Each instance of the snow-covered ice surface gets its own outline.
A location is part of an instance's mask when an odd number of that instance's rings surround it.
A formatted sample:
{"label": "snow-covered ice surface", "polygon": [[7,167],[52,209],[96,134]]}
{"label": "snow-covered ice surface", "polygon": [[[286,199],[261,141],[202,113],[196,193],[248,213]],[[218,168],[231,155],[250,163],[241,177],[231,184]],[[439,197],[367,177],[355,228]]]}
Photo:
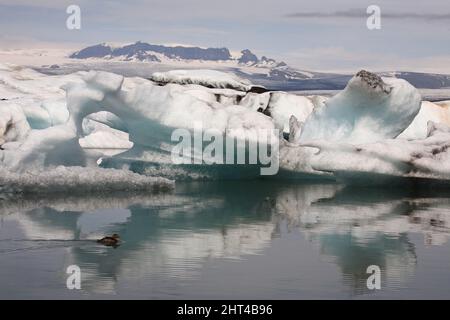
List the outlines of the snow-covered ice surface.
{"label": "snow-covered ice surface", "polygon": [[399,136],[399,138],[410,139],[423,139],[427,137],[427,125],[428,121],[432,121],[436,123],[444,124],[450,127],[450,104],[446,101],[434,103],[426,101],[423,101],[419,112],[407,129],[402,132]]}
{"label": "snow-covered ice surface", "polygon": [[363,144],[331,143],[327,141],[317,141],[306,145],[318,148],[320,151],[311,158],[310,163],[313,170],[332,172],[339,177],[344,179],[371,180],[376,183],[392,177],[427,178],[431,179],[450,180],[450,154],[448,150],[450,143],[450,127],[429,122],[427,138],[418,140],[389,139],[373,143]]}
{"label": "snow-covered ice surface", "polygon": [[247,80],[242,79],[232,74],[214,70],[172,70],[167,72],[156,72],[151,76],[151,80],[162,83],[195,84],[216,88],[224,88],[233,89],[241,91],[248,91],[252,88],[252,84]]}
{"label": "snow-covered ice surface", "polygon": [[[12,173],[4,177],[2,184],[34,191],[38,190],[38,179],[47,181],[40,188],[65,188],[58,184],[63,174],[67,174],[67,190],[83,183],[97,189],[95,181],[104,180],[110,173],[109,189],[141,189],[146,184],[151,188],[160,182],[163,186],[168,181],[146,179],[145,175],[167,177],[175,179],[255,178],[260,176],[259,165],[189,164],[172,163],[171,150],[178,142],[171,139],[174,129],[184,129],[194,134],[199,126],[202,133],[219,135],[225,139],[237,139],[246,143],[236,145],[236,149],[248,154],[249,143],[271,135],[267,147],[280,146],[280,172],[277,177],[339,179],[371,182],[386,178],[421,178],[450,181],[450,154],[448,150],[450,138],[448,103],[421,102],[420,93],[405,80],[382,78],[363,70],[354,77],[343,91],[332,97],[296,95],[284,92],[248,92],[253,86],[247,81],[218,71],[177,71],[155,74],[152,81],[137,77],[129,78],[103,71],[77,72],[69,75],[47,76],[25,68],[11,65],[0,65],[0,158],[3,170]],[[193,143],[189,161],[194,160],[204,146]],[[80,174],[83,166],[95,178],[73,181]],[[112,156],[98,153],[102,149],[117,149],[125,151]],[[50,170],[56,170],[45,180],[43,176]],[[119,169],[114,171],[103,171],[98,167]]]}

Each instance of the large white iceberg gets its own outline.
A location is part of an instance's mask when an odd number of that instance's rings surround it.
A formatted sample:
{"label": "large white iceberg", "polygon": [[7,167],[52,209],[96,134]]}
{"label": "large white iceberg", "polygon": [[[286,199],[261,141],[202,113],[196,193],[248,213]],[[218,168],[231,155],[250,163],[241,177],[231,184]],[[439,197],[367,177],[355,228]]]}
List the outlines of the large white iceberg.
{"label": "large white iceberg", "polygon": [[[58,168],[89,168],[101,170],[98,166],[128,171],[120,178],[134,180],[128,170],[147,175],[168,177],[176,179],[251,178],[259,177],[261,162],[250,165],[232,165],[216,162],[212,165],[204,163],[214,158],[203,158],[196,162],[198,154],[205,148],[205,142],[191,144],[188,162],[174,163],[171,153],[178,142],[173,140],[173,132],[179,128],[195,135],[199,131],[202,137],[219,137],[241,141],[233,146],[235,153],[241,152],[250,159],[252,142],[265,140],[267,150],[279,146],[280,177],[296,178],[311,177],[330,179],[360,179],[372,180],[376,177],[419,178],[450,180],[450,159],[447,150],[450,134],[447,105],[422,102],[418,91],[404,80],[381,78],[365,71],[359,72],[341,93],[329,99],[322,97],[305,97],[283,92],[246,92],[253,87],[247,81],[218,72],[179,71],[153,75],[154,81],[138,78],[125,78],[120,75],[98,71],[82,72],[61,76],[47,76],[21,68],[2,65],[0,72],[3,81],[0,86],[0,94],[5,97],[0,102],[0,152],[1,169],[15,174],[2,183],[19,185],[20,175],[33,186],[37,183],[26,175],[31,173],[40,180],[46,171]],[[117,149],[116,155],[100,154],[101,149]],[[95,172],[99,176],[117,173],[111,171]],[[79,174],[81,169],[66,169],[71,173]],[[136,188],[141,188],[139,183],[135,183]]]}
{"label": "large white iceberg", "polygon": [[[172,135],[175,129],[184,129],[194,133],[198,126],[203,134],[208,134],[227,139],[243,140],[242,144],[235,143],[236,154],[248,152],[246,142],[251,141],[258,141],[263,137],[267,139],[267,133],[271,134],[270,141],[277,141],[278,137],[274,132],[275,127],[271,118],[248,107],[236,104],[238,94],[232,92],[228,89],[210,89],[197,85],[184,86],[177,84],[158,85],[149,81],[131,84],[134,80],[117,75],[103,72],[90,72],[84,76],[84,83],[67,86],[67,103],[71,114],[67,126],[76,132],[77,137],[81,138],[83,134],[82,122],[87,116],[104,111],[110,112],[119,118],[129,135],[129,140],[133,143],[133,147],[128,151],[109,159],[102,160],[102,166],[111,166],[117,168],[128,168],[139,163],[141,167],[158,164],[172,165],[171,151],[178,142],[173,140]],[[193,162],[198,153],[202,154],[204,147],[203,140],[199,145],[193,143],[191,156],[187,160]]]}
{"label": "large white iceberg", "polygon": [[[126,190],[165,190],[173,188],[173,182],[163,178],[142,176],[129,171],[99,168],[96,163],[99,155],[86,152],[82,147],[131,147],[127,133],[111,128],[115,126],[122,130],[120,121],[110,115],[94,115],[86,127],[90,130],[79,138],[76,128],[69,119],[69,111],[66,104],[65,91],[59,87],[69,86],[84,82],[83,77],[89,78],[89,74],[84,72],[63,76],[47,76],[25,68],[14,66],[0,65],[0,172],[0,191],[5,192],[75,192]],[[109,141],[105,141],[105,137],[110,137]]]}
{"label": "large white iceberg", "polygon": [[381,78],[374,74],[364,71],[359,71],[349,82],[345,89],[332,98],[325,102],[325,107],[317,108],[307,120],[302,130],[301,139],[305,141],[313,140],[344,141],[351,143],[368,143],[396,137],[406,129],[420,110],[421,97],[417,89],[404,80],[392,78]]}

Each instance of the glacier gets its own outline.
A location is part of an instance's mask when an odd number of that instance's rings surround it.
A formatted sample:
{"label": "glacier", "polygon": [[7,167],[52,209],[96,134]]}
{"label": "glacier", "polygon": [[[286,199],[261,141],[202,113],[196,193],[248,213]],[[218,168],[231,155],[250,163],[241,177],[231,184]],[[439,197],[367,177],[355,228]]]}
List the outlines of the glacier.
{"label": "glacier", "polygon": [[[106,190],[157,189],[170,189],[174,180],[195,179],[228,179],[259,178],[262,163],[240,165],[196,163],[194,158],[183,164],[174,164],[170,154],[177,142],[172,139],[173,130],[183,129],[193,133],[201,123],[201,135],[236,139],[235,151],[249,157],[251,143],[270,137],[266,142],[268,150],[278,148],[280,171],[274,178],[304,179],[311,178],[347,182],[384,182],[391,179],[424,179],[436,181],[450,181],[450,122],[448,102],[434,103],[422,100],[418,90],[404,80],[378,76],[366,71],[360,71],[351,79],[345,89],[333,97],[301,96],[286,92],[255,89],[251,83],[232,74],[209,70],[176,70],[155,74],[149,79],[129,77],[102,71],[81,71],[66,75],[50,76],[19,66],[0,64],[0,167],[3,177],[0,183],[2,190],[20,190],[31,192],[42,190],[72,190],[83,185],[94,190],[100,189],[103,181]],[[205,147],[204,143],[200,145],[192,144],[192,158]],[[117,149],[112,156],[106,149]]]}

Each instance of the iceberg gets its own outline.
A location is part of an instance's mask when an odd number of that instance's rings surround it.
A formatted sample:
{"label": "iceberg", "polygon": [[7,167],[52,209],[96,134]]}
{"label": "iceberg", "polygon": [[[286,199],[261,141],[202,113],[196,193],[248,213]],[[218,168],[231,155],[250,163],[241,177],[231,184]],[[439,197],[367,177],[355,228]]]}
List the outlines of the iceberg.
{"label": "iceberg", "polygon": [[[195,133],[197,126],[201,126],[201,133],[231,139],[244,140],[243,144],[236,143],[236,154],[248,152],[247,141],[258,141],[268,132],[272,133],[275,127],[271,118],[242,105],[234,104],[239,94],[229,89],[211,89],[196,85],[185,86],[177,84],[158,85],[150,81],[137,83],[132,79],[125,79],[121,76],[103,72],[90,72],[84,76],[84,83],[67,87],[67,104],[71,115],[67,125],[73,129],[80,139],[83,135],[82,122],[87,116],[106,111],[113,114],[120,119],[129,135],[129,140],[133,143],[133,147],[128,151],[113,157],[102,159],[101,165],[105,167],[126,168],[140,166],[140,173],[156,164],[173,167],[171,152],[178,142],[173,140],[172,135],[175,130],[184,129]],[[189,160],[193,164],[195,154],[202,153],[205,144],[198,145],[194,142],[192,156]],[[278,136],[272,136],[270,141],[277,141]],[[202,171],[206,169],[196,167]]]}
{"label": "iceberg", "polygon": [[[381,77],[362,70],[351,79],[344,90],[331,98],[316,96],[301,96],[285,92],[274,91],[258,92],[250,82],[226,73],[207,70],[178,70],[154,74],[151,79],[129,78],[103,71],[77,72],[69,75],[47,76],[23,68],[0,65],[0,93],[6,97],[0,103],[0,167],[5,173],[1,186],[12,185],[24,190],[37,190],[37,181],[45,178],[45,173],[55,170],[48,179],[60,180],[63,172],[67,173],[68,185],[76,185],[72,180],[84,170],[104,180],[110,173],[112,181],[110,188],[139,189],[146,184],[150,187],[159,182],[163,185],[168,181],[144,179],[161,176],[177,180],[191,179],[256,178],[260,176],[261,162],[241,164],[215,161],[218,149],[228,153],[227,143],[233,139],[232,149],[239,158],[239,153],[250,159],[254,143],[263,141],[266,151],[278,149],[280,172],[274,177],[295,179],[312,178],[346,181],[376,181],[395,178],[450,180],[450,156],[447,150],[450,138],[448,103],[422,102],[419,92],[405,80]],[[180,141],[172,137],[176,129],[210,139],[190,144],[187,158],[179,163],[173,162],[173,151]],[[223,143],[205,158],[205,147],[223,138]],[[48,181],[40,186],[49,191],[55,186]],[[80,180],[79,184],[94,185],[94,181]],[[113,155],[101,150],[116,149]],[[117,183],[129,179],[129,183]]]}
{"label": "iceberg", "polygon": [[[30,170],[36,172],[43,168],[50,169],[59,166],[95,167],[100,163],[104,168],[109,166],[121,169],[127,169],[136,163],[172,165],[170,151],[175,143],[170,137],[175,129],[183,128],[193,131],[197,123],[204,125],[203,131],[238,139],[244,136],[257,140],[261,130],[270,130],[274,128],[271,118],[236,103],[243,93],[229,89],[210,89],[197,85],[186,86],[175,84],[161,86],[150,81],[137,78],[126,78],[112,73],[91,71],[77,74],[79,81],[69,81],[63,85],[66,95],[65,105],[60,105],[61,110],[69,113],[68,119],[62,124],[51,122],[49,126],[30,130],[26,137],[16,144],[7,143],[1,144],[4,151],[1,155],[2,165],[14,172],[25,173]],[[130,149],[129,151],[108,159],[86,152],[87,148],[107,148]],[[246,150],[245,143],[235,148]],[[34,108],[38,108],[44,103],[48,103],[53,101],[43,101]]]}
{"label": "iceberg", "polygon": [[[46,76],[22,67],[0,65],[0,93],[2,97],[0,104],[0,188],[1,192],[23,193],[70,192],[97,192],[130,190],[163,191],[173,189],[173,182],[167,179],[140,175],[130,171],[99,168],[96,163],[99,155],[86,152],[82,147],[110,147],[129,148],[128,134],[112,127],[123,129],[123,124],[116,118],[108,114],[94,114],[92,119],[84,119],[91,123],[84,126],[87,131],[78,136],[77,128],[83,128],[83,124],[79,123],[75,125],[67,107],[64,88],[79,84],[94,77],[95,73],[81,72],[66,76]],[[96,84],[104,92],[111,90],[110,81],[116,77],[107,74],[97,79]]]}
{"label": "iceberg", "polygon": [[172,70],[167,72],[159,72],[153,73],[150,79],[155,82],[162,84],[172,83],[184,85],[185,84],[196,84],[211,88],[226,88],[241,91],[249,91],[252,89],[253,85],[248,81],[238,77],[233,74],[223,72],[214,70]]}
{"label": "iceberg", "polygon": [[304,141],[315,140],[322,140],[357,143],[366,143],[395,138],[409,126],[420,110],[421,96],[417,89],[404,80],[393,78],[383,78],[363,70],[357,73],[349,82],[345,89],[332,98],[325,102],[324,107],[315,109],[311,116],[306,121],[300,138]]}

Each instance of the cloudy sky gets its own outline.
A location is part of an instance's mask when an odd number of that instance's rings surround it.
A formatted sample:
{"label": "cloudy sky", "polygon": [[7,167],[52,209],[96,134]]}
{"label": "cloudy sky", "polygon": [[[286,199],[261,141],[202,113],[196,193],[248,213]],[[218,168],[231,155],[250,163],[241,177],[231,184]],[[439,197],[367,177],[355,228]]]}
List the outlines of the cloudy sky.
{"label": "cloudy sky", "polygon": [[[170,43],[217,47],[227,47],[233,50],[250,49],[259,55],[264,55],[285,61],[294,66],[304,69],[323,71],[340,71],[353,72],[357,69],[366,68],[376,71],[391,70],[405,70],[450,73],[450,0],[339,0],[318,0],[314,1],[292,0],[161,0],[157,1],[151,0],[70,0],[0,0],[0,48],[28,48],[61,46],[77,48],[102,42],[134,42],[138,40],[154,43]],[[80,5],[82,30],[67,30],[66,25],[66,7],[71,4]],[[378,5],[381,9],[381,30],[369,30],[366,26],[367,15],[366,10],[369,5]]]}

